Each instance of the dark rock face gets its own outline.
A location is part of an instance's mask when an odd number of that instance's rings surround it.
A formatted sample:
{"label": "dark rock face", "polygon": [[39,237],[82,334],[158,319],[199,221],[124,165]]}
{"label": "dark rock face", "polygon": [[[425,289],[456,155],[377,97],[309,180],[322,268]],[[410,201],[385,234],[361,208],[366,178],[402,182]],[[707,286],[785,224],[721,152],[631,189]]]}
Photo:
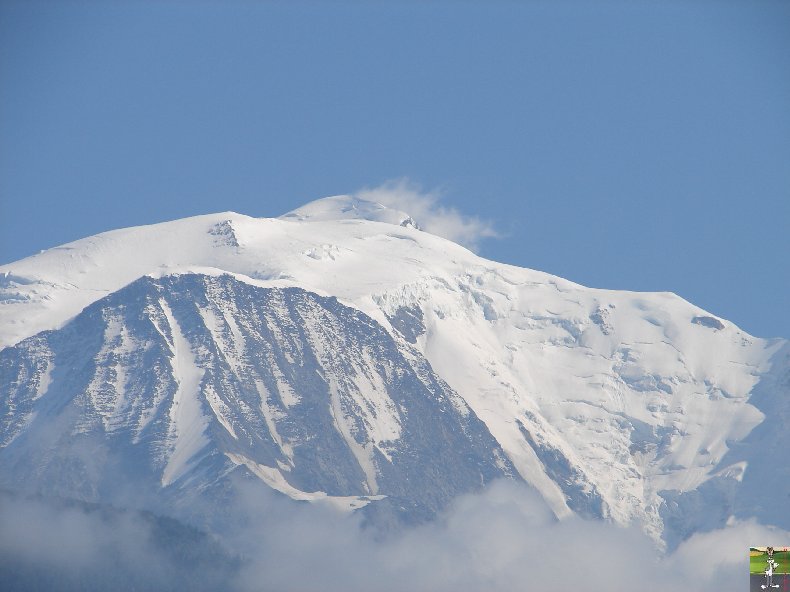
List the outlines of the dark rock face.
{"label": "dark rock face", "polygon": [[414,344],[419,336],[425,332],[424,322],[422,309],[415,305],[410,307],[402,306],[397,309],[393,314],[387,316],[393,328],[399,333],[410,343]]}
{"label": "dark rock face", "polygon": [[[187,492],[214,495],[227,490],[232,475],[254,475],[281,492],[322,492],[331,496],[387,496],[411,507],[414,518],[429,517],[456,495],[475,490],[499,476],[516,477],[516,472],[495,439],[459,396],[433,372],[427,361],[365,314],[338,302],[297,288],[276,289],[256,287],[226,276],[187,274],[154,279],[145,277],[90,306],[60,330],[44,332],[0,352],[0,480],[4,486],[92,501],[107,501],[139,491],[154,492],[175,506]],[[418,334],[422,319],[407,310],[392,323],[411,342]]]}
{"label": "dark rock face", "polygon": [[713,317],[707,316],[697,316],[692,319],[692,323],[716,330],[720,330],[725,328],[724,324],[719,320]]}

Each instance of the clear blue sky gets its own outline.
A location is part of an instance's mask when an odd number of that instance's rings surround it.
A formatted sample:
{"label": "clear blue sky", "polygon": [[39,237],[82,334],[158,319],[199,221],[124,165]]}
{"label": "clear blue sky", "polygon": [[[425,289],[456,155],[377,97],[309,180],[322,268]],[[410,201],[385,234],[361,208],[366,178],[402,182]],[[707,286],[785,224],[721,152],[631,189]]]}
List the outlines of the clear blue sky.
{"label": "clear blue sky", "polygon": [[225,210],[274,217],[310,200],[406,177],[428,189],[441,188],[444,204],[492,221],[504,237],[482,242],[482,256],[546,271],[595,287],[672,291],[759,336],[790,336],[790,2],[739,1],[499,2],[46,2],[0,1],[0,262],[10,262],[49,247],[109,229]]}

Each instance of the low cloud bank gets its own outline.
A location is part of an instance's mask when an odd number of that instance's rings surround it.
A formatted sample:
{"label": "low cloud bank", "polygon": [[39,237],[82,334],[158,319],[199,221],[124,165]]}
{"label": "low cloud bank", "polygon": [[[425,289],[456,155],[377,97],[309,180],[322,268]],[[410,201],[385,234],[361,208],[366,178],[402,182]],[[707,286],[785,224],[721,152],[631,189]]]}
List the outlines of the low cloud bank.
{"label": "low cloud bank", "polygon": [[696,535],[681,545],[672,555],[662,558],[651,541],[637,530],[578,519],[557,522],[537,495],[523,485],[503,480],[481,494],[460,497],[437,522],[404,531],[379,541],[373,531],[363,529],[354,518],[341,520],[321,515],[319,510],[294,520],[286,514],[275,517],[262,516],[257,526],[269,534],[259,539],[252,561],[244,569],[237,583],[243,590],[420,591],[446,592],[457,591],[571,590],[685,592],[693,588],[696,592],[748,590],[748,546],[790,540],[790,533],[750,522],[740,522],[718,531]]}
{"label": "low cloud bank", "polygon": [[81,585],[72,589],[97,590],[111,578],[114,590],[169,589],[260,591],[355,591],[510,592],[514,590],[687,591],[706,592],[748,589],[748,549],[750,545],[787,545],[790,533],[749,521],[732,524],[725,529],[693,536],[668,557],[660,557],[652,542],[636,530],[576,519],[557,522],[534,492],[516,482],[498,482],[480,494],[460,497],[436,522],[387,534],[363,526],[361,515],[342,515],[328,507],[298,504],[250,489],[239,497],[233,524],[223,536],[223,545],[190,528],[129,513],[104,514],[79,507],[54,507],[31,500],[4,500],[0,508],[0,582],[13,575],[22,585],[13,589],[33,589],[9,565],[38,569],[45,573],[66,574]]}
{"label": "low cloud bank", "polygon": [[188,590],[201,592],[225,589],[225,583],[236,576],[241,563],[213,538],[176,520],[138,511],[123,511],[108,507],[61,500],[32,499],[0,491],[0,587],[4,592],[54,590],[60,591],[155,590],[160,592]]}
{"label": "low cloud bank", "polygon": [[388,207],[406,212],[415,219],[423,230],[461,244],[476,252],[481,240],[498,236],[491,222],[472,216],[464,215],[454,208],[440,205],[440,193],[433,191],[424,191],[417,185],[405,179],[400,179],[387,182],[377,187],[360,190],[354,196],[358,198],[379,203]]}

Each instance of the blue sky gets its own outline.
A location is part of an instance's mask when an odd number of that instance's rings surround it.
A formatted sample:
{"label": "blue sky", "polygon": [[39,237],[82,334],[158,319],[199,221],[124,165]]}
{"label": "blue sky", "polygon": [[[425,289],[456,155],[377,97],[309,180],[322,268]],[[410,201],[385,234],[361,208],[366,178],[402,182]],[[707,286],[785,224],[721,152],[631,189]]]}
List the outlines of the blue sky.
{"label": "blue sky", "polygon": [[204,2],[0,2],[0,262],[10,262],[49,247],[109,229],[225,210],[273,217],[321,196],[352,192],[402,178],[442,196],[441,204],[490,222],[501,236],[479,242],[482,256],[547,271],[593,287],[672,291],[759,336],[790,336],[790,272],[790,2],[643,2]]}

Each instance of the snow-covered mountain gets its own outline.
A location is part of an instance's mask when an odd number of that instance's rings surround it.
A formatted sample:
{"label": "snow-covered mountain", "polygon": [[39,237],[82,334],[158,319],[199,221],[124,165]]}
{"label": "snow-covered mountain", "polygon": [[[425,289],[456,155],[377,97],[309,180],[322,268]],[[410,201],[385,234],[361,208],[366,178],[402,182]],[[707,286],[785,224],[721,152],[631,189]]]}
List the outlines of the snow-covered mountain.
{"label": "snow-covered mountain", "polygon": [[750,517],[790,529],[790,461],[781,444],[790,423],[790,347],[786,341],[757,339],[671,293],[639,293],[591,289],[548,274],[485,260],[456,244],[423,231],[408,214],[351,196],[321,199],[274,220],[225,213],[103,233],[0,267],[0,485],[99,502],[144,489],[174,509],[196,494],[221,503],[237,477],[246,478],[290,497],[420,520],[431,515],[454,497],[502,477],[523,479],[540,493],[559,518],[574,514],[640,526],[658,542],[672,546],[695,531],[721,527],[731,516]]}

